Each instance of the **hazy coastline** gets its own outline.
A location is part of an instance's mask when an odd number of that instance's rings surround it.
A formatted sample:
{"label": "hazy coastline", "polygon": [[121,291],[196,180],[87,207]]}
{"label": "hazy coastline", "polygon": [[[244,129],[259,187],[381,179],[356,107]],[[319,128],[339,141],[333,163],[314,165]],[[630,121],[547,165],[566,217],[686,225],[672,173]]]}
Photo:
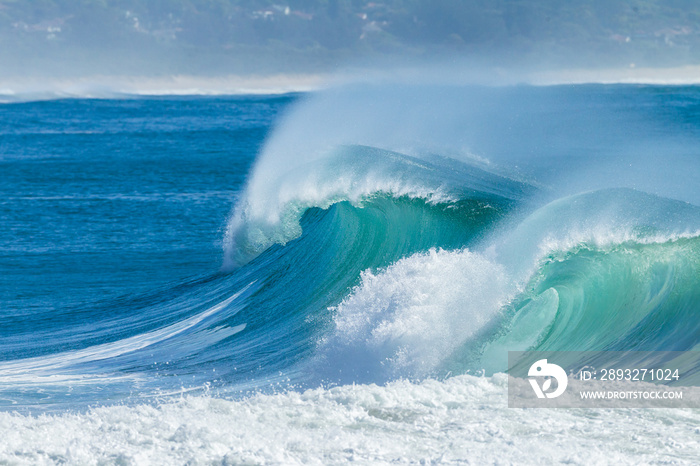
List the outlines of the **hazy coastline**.
{"label": "hazy coastline", "polygon": [[[180,75],[164,76],[114,75],[91,75],[73,78],[0,78],[0,101],[9,102],[31,100],[50,100],[60,98],[116,98],[130,96],[200,95],[205,96],[228,95],[269,95],[317,91],[329,86],[360,81],[391,79],[401,81],[399,76],[403,75],[407,81],[418,75],[426,76],[431,71],[432,65],[414,66],[398,70],[367,69],[333,73],[228,75],[216,76]],[[450,85],[481,85],[486,84],[509,85],[523,84],[540,86],[545,85],[617,84],[664,85],[700,85],[700,65],[673,67],[650,67],[557,69],[532,71],[478,68],[464,64],[459,66],[449,65],[440,66],[442,78],[430,78],[431,82],[444,82]]]}

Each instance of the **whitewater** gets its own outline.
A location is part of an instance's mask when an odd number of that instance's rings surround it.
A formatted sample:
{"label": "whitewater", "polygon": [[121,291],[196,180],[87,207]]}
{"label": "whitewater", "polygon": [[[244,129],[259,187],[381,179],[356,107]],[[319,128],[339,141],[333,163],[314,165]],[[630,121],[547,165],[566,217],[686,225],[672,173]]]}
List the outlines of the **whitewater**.
{"label": "whitewater", "polygon": [[[516,409],[507,407],[507,351],[698,351],[700,338],[700,192],[697,187],[700,92],[696,86],[633,85],[487,86],[382,81],[340,86],[309,94],[225,96],[118,96],[3,103],[0,196],[0,310],[5,324],[0,331],[0,461],[12,464],[327,464],[452,463],[693,464],[700,453],[700,414],[694,409]],[[684,359],[683,373],[697,381],[700,367]]]}

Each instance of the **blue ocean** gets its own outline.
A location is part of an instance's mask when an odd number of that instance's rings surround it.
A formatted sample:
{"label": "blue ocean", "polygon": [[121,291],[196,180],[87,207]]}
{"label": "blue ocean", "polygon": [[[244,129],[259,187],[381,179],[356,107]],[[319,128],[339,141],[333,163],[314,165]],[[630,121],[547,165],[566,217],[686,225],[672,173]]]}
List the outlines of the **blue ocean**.
{"label": "blue ocean", "polygon": [[[698,351],[700,330],[700,86],[607,84],[491,87],[399,82],[343,85],[310,93],[250,96],[134,96],[7,98],[0,110],[0,464],[380,464],[495,464],[561,462],[572,464],[693,464],[700,455],[700,413],[691,409],[524,410],[507,408],[507,351]],[[683,373],[700,375],[700,368],[686,362]]]}

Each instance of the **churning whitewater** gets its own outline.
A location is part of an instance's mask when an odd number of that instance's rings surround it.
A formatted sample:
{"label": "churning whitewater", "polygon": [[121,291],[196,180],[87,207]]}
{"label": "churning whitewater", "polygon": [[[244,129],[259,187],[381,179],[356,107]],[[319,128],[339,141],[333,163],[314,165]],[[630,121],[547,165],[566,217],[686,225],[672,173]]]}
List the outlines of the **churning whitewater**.
{"label": "churning whitewater", "polygon": [[[518,410],[506,408],[507,352],[515,350],[697,351],[700,339],[700,195],[697,188],[700,91],[694,87],[597,85],[493,88],[388,83],[350,86],[304,96],[136,98],[12,103],[0,108],[16,124],[1,126],[7,145],[0,159],[7,177],[2,183],[1,292],[3,320],[0,369],[0,427],[10,434],[0,441],[0,460],[12,463],[211,463],[466,462],[616,461],[693,463],[700,449],[697,411],[689,410]],[[547,439],[553,450],[536,449],[532,438]],[[700,368],[688,365],[683,374],[700,377]]]}

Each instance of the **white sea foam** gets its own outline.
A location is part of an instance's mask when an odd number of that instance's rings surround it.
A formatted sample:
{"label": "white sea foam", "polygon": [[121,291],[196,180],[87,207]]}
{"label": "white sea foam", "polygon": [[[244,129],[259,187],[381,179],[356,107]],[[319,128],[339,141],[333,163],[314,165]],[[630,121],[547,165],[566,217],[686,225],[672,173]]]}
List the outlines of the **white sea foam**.
{"label": "white sea foam", "polygon": [[449,355],[477,336],[499,313],[502,306],[518,290],[502,266],[468,250],[450,251],[433,249],[398,261],[379,273],[363,272],[361,284],[334,310],[335,331],[321,343],[319,350],[323,357],[321,363],[329,379],[337,377],[345,381],[389,380],[399,377],[423,377],[435,373]]}
{"label": "white sea foam", "polygon": [[145,464],[160,465],[183,464],[344,464],[351,461],[361,464],[613,464],[694,464],[700,454],[700,416],[696,411],[675,409],[627,410],[542,409],[538,410],[507,409],[505,374],[486,378],[463,375],[442,381],[426,380],[417,384],[399,380],[385,386],[357,385],[253,397],[235,402],[213,397],[189,397],[159,405],[119,406],[94,409],[84,414],[45,415],[34,417],[8,413],[0,413],[0,462],[12,464]]}

